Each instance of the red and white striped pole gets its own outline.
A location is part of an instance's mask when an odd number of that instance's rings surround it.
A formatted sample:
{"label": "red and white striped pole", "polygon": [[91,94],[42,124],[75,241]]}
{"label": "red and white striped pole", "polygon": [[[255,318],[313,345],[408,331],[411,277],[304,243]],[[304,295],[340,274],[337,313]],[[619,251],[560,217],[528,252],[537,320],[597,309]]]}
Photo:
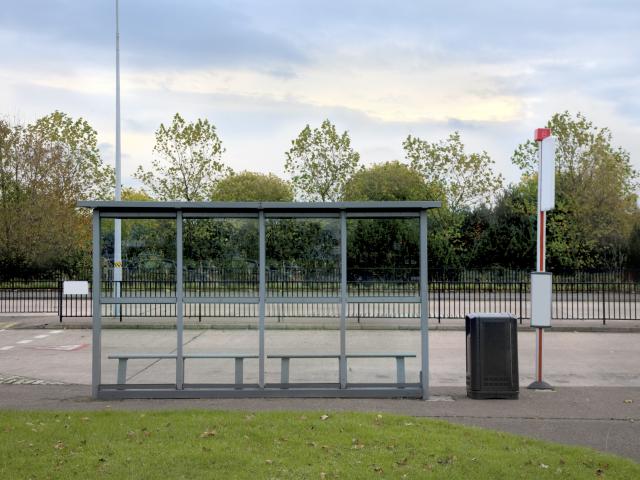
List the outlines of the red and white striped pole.
{"label": "red and white striped pole", "polygon": [[[543,328],[550,325],[551,311],[551,278],[545,279],[541,278],[546,271],[545,265],[546,245],[546,211],[553,208],[555,193],[554,163],[555,159],[555,145],[554,140],[551,136],[551,130],[547,128],[535,129],[534,139],[538,144],[539,163],[538,180],[537,223],[537,245],[536,272],[532,277],[531,299],[532,305],[532,324],[536,329],[535,368],[536,366],[535,379],[528,387],[529,389],[550,390],[551,386],[543,380],[542,369],[543,347]],[[535,275],[540,280],[546,280],[547,294],[534,286],[534,279]],[[545,143],[551,143],[551,147],[547,152],[548,158],[543,158],[543,142],[548,139]],[[543,307],[548,303],[548,311],[540,315],[540,303]],[[539,302],[536,306],[533,302]],[[542,286],[542,290],[546,287]]]}

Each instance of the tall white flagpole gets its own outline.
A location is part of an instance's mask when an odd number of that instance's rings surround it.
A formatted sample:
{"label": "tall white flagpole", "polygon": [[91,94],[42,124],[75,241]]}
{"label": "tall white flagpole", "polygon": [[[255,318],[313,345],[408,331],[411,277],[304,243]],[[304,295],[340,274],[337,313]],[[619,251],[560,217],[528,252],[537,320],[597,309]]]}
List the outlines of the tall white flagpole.
{"label": "tall white flagpole", "polygon": [[[115,201],[121,201],[121,134],[120,111],[120,66],[119,31],[119,1],[115,0],[116,20],[116,123],[115,146]],[[114,234],[114,260],[113,279],[115,283],[114,295],[119,298],[122,278],[122,266],[121,245],[122,241],[121,234],[121,219],[115,219],[114,224],[115,229]],[[120,316],[120,305],[116,305],[116,316]]]}

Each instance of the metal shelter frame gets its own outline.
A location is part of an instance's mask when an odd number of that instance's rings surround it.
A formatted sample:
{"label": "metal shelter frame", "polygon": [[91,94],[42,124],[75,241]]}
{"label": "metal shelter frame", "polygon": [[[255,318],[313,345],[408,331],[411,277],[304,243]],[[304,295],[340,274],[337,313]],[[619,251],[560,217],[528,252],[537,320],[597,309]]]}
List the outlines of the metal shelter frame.
{"label": "metal shelter frame", "polygon": [[[427,228],[427,210],[442,206],[438,201],[301,203],[291,202],[154,202],[80,201],[77,206],[93,210],[92,341],[92,396],[96,399],[138,398],[269,397],[395,397],[429,398],[428,287]],[[184,384],[183,324],[184,303],[252,303],[258,305],[259,348],[258,352],[259,384]],[[339,382],[334,384],[265,384],[265,304],[270,303],[299,303],[334,303],[340,305],[340,338],[339,365]],[[102,331],[102,304],[136,304],[171,303],[176,304],[176,328],[177,336],[175,384],[105,384],[101,383],[102,361],[101,335]],[[418,383],[351,384],[347,382],[346,324],[348,303],[374,303],[379,302],[420,303],[421,371]],[[216,218],[252,218],[258,220],[259,242],[259,288],[257,297],[185,297],[183,290],[183,219]],[[100,221],[105,218],[138,219],[176,219],[176,285],[174,297],[103,297],[101,285],[101,246]],[[332,218],[340,220],[340,295],[335,297],[267,297],[266,284],[266,222],[268,218]],[[347,219],[377,219],[381,218],[419,218],[419,255],[420,277],[419,296],[349,296],[347,288]]]}

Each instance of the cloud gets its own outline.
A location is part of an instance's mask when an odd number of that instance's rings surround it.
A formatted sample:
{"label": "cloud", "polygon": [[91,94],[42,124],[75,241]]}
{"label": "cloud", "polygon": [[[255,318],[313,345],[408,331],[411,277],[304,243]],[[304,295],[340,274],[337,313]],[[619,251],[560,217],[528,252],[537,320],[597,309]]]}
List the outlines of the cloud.
{"label": "cloud", "polygon": [[[170,0],[120,0],[120,29],[122,60],[135,68],[176,68],[200,66],[253,64],[269,66],[280,63],[304,63],[305,55],[292,43],[285,40],[276,32],[265,31],[240,12],[210,1],[196,0],[181,2]],[[76,1],[56,0],[23,0],[4,6],[0,15],[0,30],[14,34],[27,41],[26,46],[35,40],[45,48],[40,59],[50,59],[51,50],[62,45],[66,49],[98,52],[101,60],[113,56],[115,28],[115,9],[113,1],[93,0]],[[83,61],[89,61],[87,55],[83,55]]]}
{"label": "cloud", "polygon": [[[597,126],[610,126],[616,143],[631,151],[634,164],[640,168],[640,8],[636,1],[599,2],[586,0],[523,2],[504,1],[480,2],[397,2],[353,0],[315,2],[238,0],[231,2],[208,0],[121,0],[123,150],[128,156],[124,174],[130,176],[137,164],[150,162],[154,130],[178,111],[189,119],[206,117],[215,123],[227,147],[226,160],[236,169],[282,171],[283,152],[307,122],[315,126],[328,117],[342,130],[347,129],[366,163],[403,158],[401,143],[408,133],[434,141],[458,129],[470,150],[487,150],[510,180],[517,180],[518,173],[508,162],[515,145],[530,137],[532,129],[545,123],[553,113],[566,110],[584,112]],[[0,101],[4,114],[24,116],[27,121],[56,109],[87,118],[99,132],[105,158],[112,156],[114,117],[114,1],[23,0],[6,4],[0,12],[0,43],[4,47],[0,77]]]}

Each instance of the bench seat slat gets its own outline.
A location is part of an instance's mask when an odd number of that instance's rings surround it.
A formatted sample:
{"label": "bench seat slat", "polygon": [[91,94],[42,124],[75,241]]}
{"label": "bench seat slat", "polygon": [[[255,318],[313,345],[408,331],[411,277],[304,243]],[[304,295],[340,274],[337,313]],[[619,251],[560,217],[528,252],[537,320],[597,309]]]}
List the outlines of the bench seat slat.
{"label": "bench seat slat", "polygon": [[[351,353],[344,355],[348,358],[389,358],[402,357],[415,358],[417,354],[407,353]],[[267,358],[298,358],[302,359],[313,358],[339,358],[341,354],[301,354],[293,353],[291,354],[268,354]]]}
{"label": "bench seat slat", "polygon": [[113,354],[108,356],[109,359],[173,359],[177,358],[177,354]]}
{"label": "bench seat slat", "polygon": [[208,358],[221,359],[244,358],[248,358],[252,359],[259,358],[259,354],[246,354],[242,353],[234,354],[233,353],[229,354],[205,354],[207,353],[201,354],[197,353],[195,354],[184,354],[183,357],[186,358],[191,358],[196,359],[200,358],[204,359]]}

